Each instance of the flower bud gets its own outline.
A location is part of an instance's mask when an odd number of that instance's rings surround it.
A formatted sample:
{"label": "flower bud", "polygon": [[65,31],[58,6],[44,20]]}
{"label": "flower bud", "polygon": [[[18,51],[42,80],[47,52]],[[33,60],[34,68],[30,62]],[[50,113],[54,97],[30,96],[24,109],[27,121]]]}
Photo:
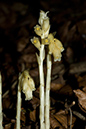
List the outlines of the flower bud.
{"label": "flower bud", "polygon": [[48,11],[45,13],[44,11],[40,10],[40,14],[38,22],[42,27],[43,21],[44,19],[48,18],[47,15],[47,13],[50,11]]}

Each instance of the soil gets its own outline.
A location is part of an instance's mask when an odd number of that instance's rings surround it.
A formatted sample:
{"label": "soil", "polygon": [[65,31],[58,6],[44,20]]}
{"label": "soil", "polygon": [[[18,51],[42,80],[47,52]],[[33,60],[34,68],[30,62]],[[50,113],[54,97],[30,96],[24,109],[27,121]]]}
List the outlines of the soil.
{"label": "soil", "polygon": [[[37,1],[31,0],[18,0],[13,1],[7,0],[1,0],[0,3],[0,69],[2,77],[2,96],[3,118],[3,125],[4,129],[16,129],[16,114],[17,98],[18,80],[19,74],[23,72],[23,70],[28,69],[31,76],[34,80],[36,89],[33,93],[33,99],[29,101],[25,101],[25,96],[22,92],[21,118],[21,129],[40,129],[39,114],[39,108],[40,104],[39,93],[39,76],[38,65],[36,57],[36,53],[40,53],[31,42],[31,38],[37,36],[34,31],[34,27],[38,22],[39,14],[40,10],[49,11],[48,15],[50,19],[50,24],[51,26],[50,33],[56,32],[55,38],[59,39],[62,43],[65,49],[62,53],[62,58],[60,62],[54,62],[52,55],[52,73],[51,78],[50,101],[50,129],[70,129],[71,127],[70,123],[72,114],[72,129],[86,129],[86,0],[65,0],[67,1],[61,0],[35,0]],[[45,81],[46,79],[46,58],[44,61],[44,69]]]}

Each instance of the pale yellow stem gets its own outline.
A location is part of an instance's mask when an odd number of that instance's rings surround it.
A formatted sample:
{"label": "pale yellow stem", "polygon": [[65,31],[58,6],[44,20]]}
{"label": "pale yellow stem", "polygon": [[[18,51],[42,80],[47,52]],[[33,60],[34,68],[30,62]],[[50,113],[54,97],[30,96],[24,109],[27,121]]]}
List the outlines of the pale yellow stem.
{"label": "pale yellow stem", "polygon": [[44,53],[44,45],[42,44],[41,43],[40,54],[37,58],[38,58],[39,69],[40,83],[40,129],[45,129],[44,118],[44,76],[43,67]]}
{"label": "pale yellow stem", "polygon": [[19,79],[18,87],[17,100],[17,110],[16,123],[16,129],[20,129],[20,121],[21,109],[21,92],[20,81]]}
{"label": "pale yellow stem", "polygon": [[51,55],[49,54],[47,54],[47,76],[46,80],[47,78],[46,83],[46,93],[45,106],[45,129],[50,129],[50,122],[49,117],[50,103],[50,90],[51,76],[51,65],[52,67]]}

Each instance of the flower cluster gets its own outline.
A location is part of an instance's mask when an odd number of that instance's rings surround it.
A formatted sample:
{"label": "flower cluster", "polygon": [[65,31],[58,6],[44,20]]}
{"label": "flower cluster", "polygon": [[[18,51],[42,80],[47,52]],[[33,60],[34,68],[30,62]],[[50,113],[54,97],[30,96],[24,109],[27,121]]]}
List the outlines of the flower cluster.
{"label": "flower cluster", "polygon": [[35,91],[35,84],[33,80],[29,74],[29,73],[26,69],[20,76],[19,81],[20,79],[20,85],[22,90],[26,97],[25,100],[29,100],[32,99],[33,95],[32,96],[32,91]]}
{"label": "flower cluster", "polygon": [[36,25],[34,28],[35,33],[39,36],[42,38],[40,39],[43,39],[47,37],[49,33],[50,28],[49,17],[48,19],[47,14],[48,12],[45,13],[45,12],[41,10],[40,12],[40,16],[38,21],[39,25]]}
{"label": "flower cluster", "polygon": [[45,13],[45,12],[41,10],[40,12],[40,16],[38,21],[39,25],[36,25],[34,28],[35,33],[42,38],[41,39],[42,42],[40,44],[39,38],[35,37],[32,39],[31,38],[31,42],[36,46],[34,47],[37,47],[40,52],[40,50],[41,44],[48,45],[49,49],[49,54],[53,54],[54,58],[54,61],[60,61],[61,59],[61,55],[62,57],[61,52],[65,51],[64,50],[62,43],[58,40],[59,39],[54,38],[53,34],[49,34],[50,26],[49,19],[47,15],[48,12]]}
{"label": "flower cluster", "polygon": [[53,34],[49,34],[48,37],[47,39],[46,37],[44,44],[48,43],[47,44],[49,43],[49,54],[53,54],[54,58],[54,61],[60,61],[62,56],[61,52],[65,51],[64,50],[62,43],[58,40],[59,39],[54,38]]}

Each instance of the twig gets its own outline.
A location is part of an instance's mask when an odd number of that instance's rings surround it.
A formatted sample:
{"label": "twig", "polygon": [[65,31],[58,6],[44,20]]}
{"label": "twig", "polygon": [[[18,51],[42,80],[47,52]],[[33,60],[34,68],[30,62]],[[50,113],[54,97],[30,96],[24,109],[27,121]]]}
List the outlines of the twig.
{"label": "twig", "polygon": [[86,117],[84,116],[80,113],[76,111],[73,111],[73,114],[77,116],[79,118],[84,121],[86,121]]}
{"label": "twig", "polygon": [[72,112],[71,108],[69,108],[70,114],[70,129],[72,129]]}

